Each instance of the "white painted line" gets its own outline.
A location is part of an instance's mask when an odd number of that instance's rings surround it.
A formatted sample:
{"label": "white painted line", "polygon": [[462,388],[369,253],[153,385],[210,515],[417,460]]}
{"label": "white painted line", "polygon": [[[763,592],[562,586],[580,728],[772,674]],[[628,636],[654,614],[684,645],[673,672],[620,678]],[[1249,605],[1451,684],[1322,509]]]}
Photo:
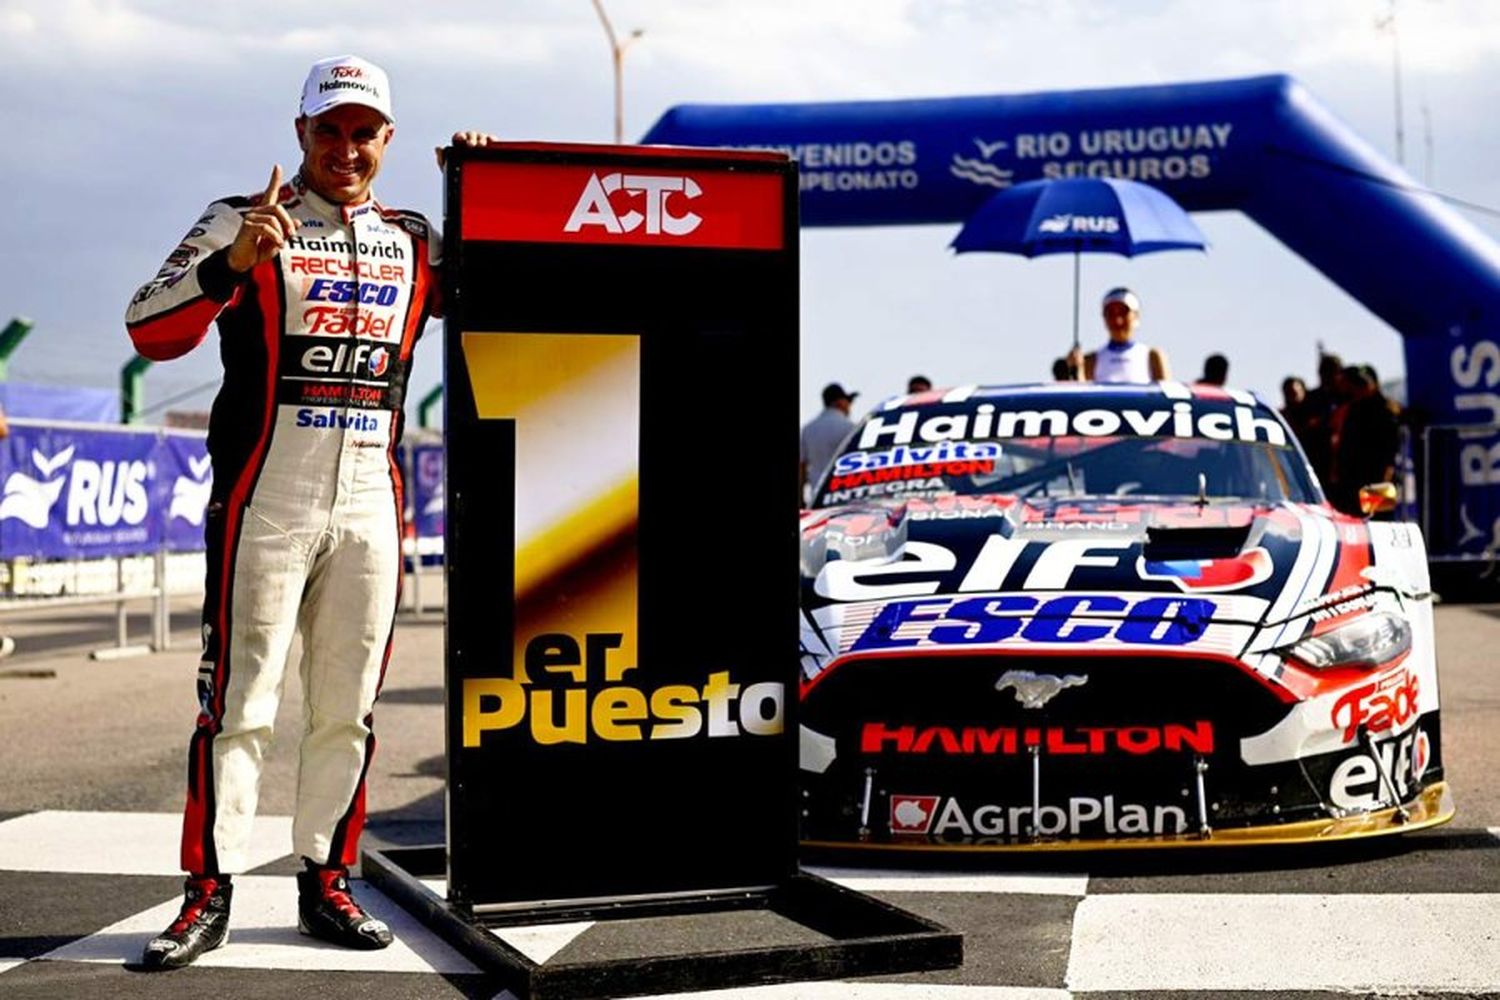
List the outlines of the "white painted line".
{"label": "white painted line", "polygon": [[861,892],[930,892],[1057,895],[1082,897],[1086,894],[1088,879],[1086,875],[1040,873],[1030,874],[994,874],[959,872],[851,869],[807,867],[808,872]]}
{"label": "white painted line", "polygon": [[0,976],[11,969],[25,964],[27,960],[23,959],[0,959]]}
{"label": "white painted line", "polygon": [[[725,1000],[732,997],[747,1000],[1072,1000],[1068,990],[1041,988],[942,985],[920,983],[852,983],[832,981],[796,983],[643,997],[638,1000]],[[516,1000],[515,995],[506,989],[492,1000]]]}
{"label": "white painted line", "polygon": [[592,926],[594,921],[582,922],[516,926],[492,929],[492,934],[524,955],[534,963],[543,964]]}
{"label": "white painted line", "polygon": [[1191,991],[1317,990],[1357,992],[1480,991],[1500,988],[1500,894],[1344,894],[1338,895],[1143,894],[1086,896],[1075,912],[1067,985],[1074,991]]}
{"label": "white painted line", "polygon": [[[353,883],[356,897],[371,914],[389,923],[396,941],[385,950],[359,951],[342,948],[299,934],[296,925],[296,885],[294,876],[239,876],[235,878],[229,944],[200,958],[196,966],[314,971],[475,973],[479,970],[376,889],[357,880]],[[138,962],[144,944],[175,917],[181,901],[175,898],[41,956],[48,960],[120,964]]]}
{"label": "white painted line", "polygon": [[[43,811],[0,822],[0,869],[15,871],[181,876],[182,870],[179,861],[182,819],[179,813],[83,812]],[[291,853],[291,817],[257,816],[247,854],[249,868],[260,866]]]}

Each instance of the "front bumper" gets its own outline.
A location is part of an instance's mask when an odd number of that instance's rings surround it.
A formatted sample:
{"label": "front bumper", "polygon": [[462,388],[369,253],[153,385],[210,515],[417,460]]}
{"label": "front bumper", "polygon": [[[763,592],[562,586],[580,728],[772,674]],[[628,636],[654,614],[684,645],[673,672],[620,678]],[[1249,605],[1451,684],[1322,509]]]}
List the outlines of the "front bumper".
{"label": "front bumper", "polygon": [[1174,848],[1239,847],[1278,844],[1286,845],[1358,840],[1386,835],[1410,833],[1443,825],[1452,819],[1456,810],[1447,782],[1438,782],[1424,789],[1415,800],[1405,805],[1406,817],[1397,807],[1335,819],[1321,819],[1280,824],[1211,830],[1206,834],[1077,840],[1038,840],[1031,842],[946,844],[897,841],[830,841],[804,838],[803,846],[842,850],[875,850],[905,852],[1046,852],[1132,850]]}

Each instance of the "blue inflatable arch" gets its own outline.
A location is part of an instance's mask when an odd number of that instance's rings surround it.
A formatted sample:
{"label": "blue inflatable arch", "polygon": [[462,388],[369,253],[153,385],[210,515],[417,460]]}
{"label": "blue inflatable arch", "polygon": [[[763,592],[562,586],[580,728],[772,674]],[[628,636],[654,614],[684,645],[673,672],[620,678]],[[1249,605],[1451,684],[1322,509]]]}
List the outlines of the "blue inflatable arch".
{"label": "blue inflatable arch", "polygon": [[[1004,186],[1038,178],[1084,175],[1126,177],[1159,186],[1189,210],[1241,210],[1403,336],[1409,401],[1432,423],[1500,423],[1500,246],[1376,151],[1289,76],[1268,76],[1219,82],[1004,96],[811,104],[683,105],[669,110],[643,137],[645,143],[777,148],[789,152],[800,163],[802,223],[811,227],[961,222],[987,197]],[[1478,551],[1500,538],[1500,443],[1471,435],[1432,460],[1433,502],[1463,522],[1446,548]],[[1430,533],[1445,535],[1435,513],[1429,512]]]}

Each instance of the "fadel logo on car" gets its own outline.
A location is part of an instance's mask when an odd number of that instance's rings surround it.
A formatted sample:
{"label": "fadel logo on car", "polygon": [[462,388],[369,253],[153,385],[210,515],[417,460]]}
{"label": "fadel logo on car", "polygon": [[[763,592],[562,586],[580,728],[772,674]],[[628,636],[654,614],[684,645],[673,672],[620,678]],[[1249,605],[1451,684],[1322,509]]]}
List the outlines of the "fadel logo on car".
{"label": "fadel logo on car", "polygon": [[1342,730],[1345,745],[1354,741],[1362,726],[1373,733],[1384,733],[1400,729],[1417,716],[1419,705],[1419,683],[1416,674],[1405,669],[1399,669],[1367,683],[1354,687],[1338,698],[1331,712],[1331,725]]}
{"label": "fadel logo on car", "polygon": [[463,239],[761,249],[779,249],[784,243],[783,173],[713,168],[608,169],[577,165],[477,162],[465,163],[462,178],[465,210],[461,222]]}
{"label": "fadel logo on car", "polygon": [[[1017,806],[986,804],[969,807],[952,797],[919,797],[892,794],[892,834],[898,836],[924,835],[945,841],[972,840],[1005,841],[1033,835],[1049,837],[1092,837],[1126,835],[1177,835],[1189,830],[1185,809],[1171,805],[1147,805],[1118,801],[1114,795],[1069,797],[1065,805]],[[907,823],[898,823],[897,811],[910,802],[919,802],[926,816],[918,823],[915,810],[907,810]]]}

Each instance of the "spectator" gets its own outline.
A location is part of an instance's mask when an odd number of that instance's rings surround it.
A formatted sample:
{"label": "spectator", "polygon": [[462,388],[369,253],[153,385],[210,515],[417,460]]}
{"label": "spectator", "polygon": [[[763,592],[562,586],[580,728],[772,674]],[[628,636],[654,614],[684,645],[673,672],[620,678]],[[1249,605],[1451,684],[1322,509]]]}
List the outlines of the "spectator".
{"label": "spectator", "polygon": [[1226,384],[1229,367],[1229,360],[1222,354],[1216,353],[1210,355],[1205,359],[1203,373],[1196,384],[1221,387]]}
{"label": "spectator", "polygon": [[927,392],[932,389],[932,382],[926,377],[922,375],[914,375],[909,380],[907,390],[907,394],[915,394]]}
{"label": "spectator", "polygon": [[1127,288],[1114,288],[1104,296],[1102,304],[1103,319],[1110,339],[1103,348],[1085,355],[1076,346],[1069,356],[1069,363],[1076,370],[1081,370],[1085,381],[1108,383],[1141,383],[1165,381],[1171,377],[1164,352],[1133,339],[1139,323],[1140,305],[1138,297]]}
{"label": "spectator", "polygon": [[854,426],[849,414],[853,401],[860,393],[847,393],[839,383],[829,383],[822,391],[823,411],[802,429],[800,443],[799,494],[805,504],[808,500],[807,489],[810,483],[816,482]]}
{"label": "spectator", "polygon": [[1289,376],[1282,381],[1283,404],[1280,412],[1289,422],[1293,422],[1293,416],[1305,402],[1308,394],[1306,384],[1299,376]]}
{"label": "spectator", "polygon": [[1332,421],[1334,413],[1343,400],[1339,390],[1340,374],[1344,365],[1338,355],[1326,353],[1320,355],[1318,367],[1319,385],[1307,392],[1302,408],[1302,418],[1298,434],[1309,461],[1319,479],[1326,487],[1331,481],[1333,460],[1332,441]]}
{"label": "spectator", "polygon": [[1361,515],[1358,497],[1360,488],[1373,483],[1394,482],[1399,438],[1397,410],[1382,393],[1372,369],[1367,366],[1349,366],[1342,370],[1341,381],[1347,398],[1339,407],[1332,422],[1333,465],[1329,495],[1334,506],[1345,513]]}
{"label": "spectator", "polygon": [[1078,373],[1066,357],[1058,357],[1052,364],[1052,376],[1054,381],[1078,381]]}

